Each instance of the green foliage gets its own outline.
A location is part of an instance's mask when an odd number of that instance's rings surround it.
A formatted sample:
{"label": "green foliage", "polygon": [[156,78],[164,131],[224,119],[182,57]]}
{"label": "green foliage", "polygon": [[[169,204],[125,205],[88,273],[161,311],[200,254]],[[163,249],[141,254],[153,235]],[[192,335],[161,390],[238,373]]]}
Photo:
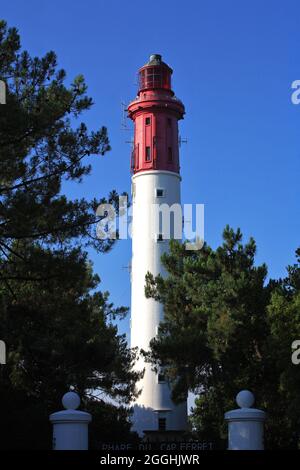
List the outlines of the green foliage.
{"label": "green foliage", "polygon": [[299,263],[288,269],[289,277],[284,281],[270,281],[266,283],[267,269],[265,265],[255,266],[256,245],[253,239],[243,245],[241,230],[235,231],[227,226],[223,233],[223,244],[215,250],[206,245],[199,251],[189,251],[175,240],[171,242],[170,253],[163,256],[163,262],[168,272],[166,280],[159,276],[154,278],[149,272],[146,277],[146,295],[162,302],[165,308],[165,319],[159,330],[159,335],[151,342],[151,354],[147,355],[149,361],[163,366],[172,384],[174,399],[179,401],[185,398],[189,390],[195,392],[198,396],[192,418],[193,425],[202,438],[211,439],[221,446],[226,436],[223,417],[225,411],[236,407],[234,398],[241,389],[250,389],[255,393],[258,406],[262,406],[269,413],[266,436],[268,447],[291,447],[297,445],[299,429],[300,405],[297,393],[299,389],[300,371],[291,361],[291,345],[294,339],[300,338],[299,303]]}
{"label": "green foliage", "polygon": [[[8,29],[4,21],[0,22],[0,79],[7,83],[7,104],[0,107],[0,244],[5,263],[2,259],[1,268],[8,263],[6,254],[10,253],[11,241],[38,241],[44,245],[77,243],[83,246],[91,245],[99,251],[106,251],[113,245],[113,240],[100,240],[95,237],[95,225],[97,221],[95,210],[99,203],[106,199],[88,201],[83,199],[69,200],[61,192],[62,182],[68,180],[79,182],[91,172],[91,165],[86,162],[88,156],[104,155],[110,148],[106,127],[102,127],[96,131],[89,132],[84,122],[77,124],[78,118],[92,106],[92,100],[86,94],[87,88],[82,76],[76,77],[68,88],[64,83],[66,76],[65,70],[57,70],[57,60],[54,52],[49,52],[43,58],[32,57],[25,51],[20,51],[20,40],[15,28]],[[117,194],[113,191],[107,201],[116,203]],[[21,246],[15,246],[17,252],[22,251]]]}
{"label": "green foliage", "polygon": [[[97,401],[102,413],[108,412],[103,399],[108,396],[121,403],[127,404],[135,393],[135,383],[139,376],[131,370],[135,359],[135,354],[129,350],[124,336],[118,335],[117,328],[108,321],[111,317],[124,313],[124,309],[115,309],[108,301],[108,294],[99,292],[89,293],[96,287],[98,280],[92,273],[86,258],[78,249],[74,249],[62,262],[61,253],[52,254],[52,263],[57,265],[54,269],[62,269],[60,278],[49,279],[40,282],[37,290],[36,281],[11,281],[11,287],[16,295],[14,299],[8,298],[4,291],[0,297],[0,336],[5,339],[8,346],[7,363],[1,371],[0,411],[9,423],[24,430],[24,426],[28,426],[23,417],[30,414],[32,431],[25,441],[29,446],[44,446],[49,430],[44,424],[41,429],[39,423],[47,414],[46,423],[50,412],[57,411],[63,395],[72,385],[84,399],[85,407]],[[9,446],[14,440],[12,431],[1,444]],[[125,432],[121,427],[120,432]]]}
{"label": "green foliage", "polygon": [[99,407],[99,401],[92,401],[90,400],[86,409],[92,414],[93,418],[91,425],[89,434],[90,442],[89,449],[94,450],[102,450],[102,445],[114,443],[115,445],[127,443],[131,443],[133,447],[140,442],[138,434],[130,431],[131,427],[131,414],[128,413],[128,409],[123,407],[117,407],[102,401]]}
{"label": "green foliage", "polygon": [[15,28],[8,29],[5,21],[0,21],[0,79],[7,83],[7,105],[0,105],[0,336],[7,344],[7,364],[1,367],[0,405],[1,422],[5,432],[1,442],[1,448],[49,448],[51,444],[51,431],[48,421],[49,413],[59,409],[62,395],[72,386],[80,393],[85,409],[95,408],[94,427],[96,440],[111,432],[99,425],[97,419],[114,424],[115,433],[129,433],[128,414],[124,408],[119,410],[105,403],[105,397],[126,405],[135,393],[135,383],[139,375],[131,369],[135,360],[135,352],[128,349],[125,339],[111,323],[112,318],[126,314],[127,308],[116,308],[109,302],[108,293],[99,291],[99,277],[93,274],[91,264],[84,249],[93,246],[99,253],[108,252],[115,240],[99,240],[94,232],[98,220],[94,212],[99,204],[105,202],[117,203],[118,195],[113,190],[108,198],[88,201],[84,199],[70,200],[61,192],[64,181],[80,182],[91,170],[89,158],[104,155],[110,148],[106,127],[90,132],[82,121],[78,123],[78,118],[92,106],[92,100],[86,94],[87,88],[82,75],[75,78],[69,87],[65,85],[66,74],[64,70],[57,70],[56,53],[50,52],[41,58],[30,56],[28,52],[21,50],[19,34]]}

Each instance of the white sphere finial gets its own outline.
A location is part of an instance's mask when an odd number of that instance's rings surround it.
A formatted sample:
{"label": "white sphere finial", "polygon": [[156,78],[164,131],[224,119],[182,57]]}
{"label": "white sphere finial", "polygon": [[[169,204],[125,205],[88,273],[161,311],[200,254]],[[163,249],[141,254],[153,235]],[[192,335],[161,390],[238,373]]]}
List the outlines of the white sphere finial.
{"label": "white sphere finial", "polygon": [[239,392],[236,397],[236,401],[239,407],[242,408],[251,408],[254,403],[255,399],[253,393],[247,390],[243,390]]}
{"label": "white sphere finial", "polygon": [[78,408],[80,404],[80,398],[78,394],[72,391],[65,393],[62,399],[62,403],[65,409],[72,409],[74,410]]}

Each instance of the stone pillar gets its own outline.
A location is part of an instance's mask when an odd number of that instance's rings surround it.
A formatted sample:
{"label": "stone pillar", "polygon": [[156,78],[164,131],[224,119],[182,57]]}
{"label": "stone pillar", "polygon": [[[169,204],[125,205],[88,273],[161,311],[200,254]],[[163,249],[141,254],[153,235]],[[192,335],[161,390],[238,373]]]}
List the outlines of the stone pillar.
{"label": "stone pillar", "polygon": [[92,417],[89,413],[77,410],[80,404],[80,398],[77,393],[70,391],[63,396],[62,401],[65,410],[53,413],[49,417],[50,421],[53,425],[53,450],[88,450],[88,425],[91,421]]}
{"label": "stone pillar", "polygon": [[264,445],[263,437],[264,431],[264,422],[266,418],[265,412],[259,409],[251,408],[255,401],[254,396],[249,390],[244,390],[239,392],[236,398],[236,402],[240,408],[229,411],[224,415],[225,419],[228,423],[228,450],[264,450]]}

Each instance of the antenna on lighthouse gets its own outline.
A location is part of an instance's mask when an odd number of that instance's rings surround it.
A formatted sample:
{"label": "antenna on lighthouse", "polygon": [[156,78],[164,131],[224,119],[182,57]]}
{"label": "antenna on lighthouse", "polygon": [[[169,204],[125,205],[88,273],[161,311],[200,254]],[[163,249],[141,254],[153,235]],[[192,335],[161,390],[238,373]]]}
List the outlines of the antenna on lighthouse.
{"label": "antenna on lighthouse", "polygon": [[131,275],[132,265],[130,261],[128,264],[129,265],[126,265],[122,266],[122,269],[125,270],[127,270]]}
{"label": "antenna on lighthouse", "polygon": [[128,131],[130,131],[131,130],[128,125],[127,122],[128,122],[127,117],[127,106],[125,102],[123,100],[121,103],[121,111],[122,115],[121,120],[121,130]]}
{"label": "antenna on lighthouse", "polygon": [[188,141],[187,138],[182,138],[179,134],[178,143],[180,148],[182,144],[187,144]]}

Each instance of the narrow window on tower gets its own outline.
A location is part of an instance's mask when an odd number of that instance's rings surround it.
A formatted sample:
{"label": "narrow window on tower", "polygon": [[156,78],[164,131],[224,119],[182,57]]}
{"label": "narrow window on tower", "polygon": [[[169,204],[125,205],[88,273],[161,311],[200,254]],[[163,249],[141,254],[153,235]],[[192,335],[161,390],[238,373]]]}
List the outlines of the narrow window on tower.
{"label": "narrow window on tower", "polygon": [[131,154],[131,172],[133,172],[135,168],[135,150],[133,147]]}
{"label": "narrow window on tower", "polygon": [[151,160],[151,150],[150,146],[146,146],[145,157],[146,162],[152,161]]}
{"label": "narrow window on tower", "polygon": [[166,418],[158,418],[158,430],[161,431],[166,431]]}
{"label": "narrow window on tower", "polygon": [[172,151],[172,147],[168,147],[168,162],[172,162],[173,158]]}
{"label": "narrow window on tower", "polygon": [[164,189],[158,188],[156,190],[156,197],[160,198],[165,196],[164,191]]}
{"label": "narrow window on tower", "polygon": [[135,168],[138,169],[139,167],[139,144],[136,144],[135,147]]}
{"label": "narrow window on tower", "polygon": [[158,383],[165,383],[165,375],[163,371],[159,371],[158,376]]}
{"label": "narrow window on tower", "polygon": [[151,122],[151,118],[150,117],[146,117],[145,122],[146,125],[150,125]]}

